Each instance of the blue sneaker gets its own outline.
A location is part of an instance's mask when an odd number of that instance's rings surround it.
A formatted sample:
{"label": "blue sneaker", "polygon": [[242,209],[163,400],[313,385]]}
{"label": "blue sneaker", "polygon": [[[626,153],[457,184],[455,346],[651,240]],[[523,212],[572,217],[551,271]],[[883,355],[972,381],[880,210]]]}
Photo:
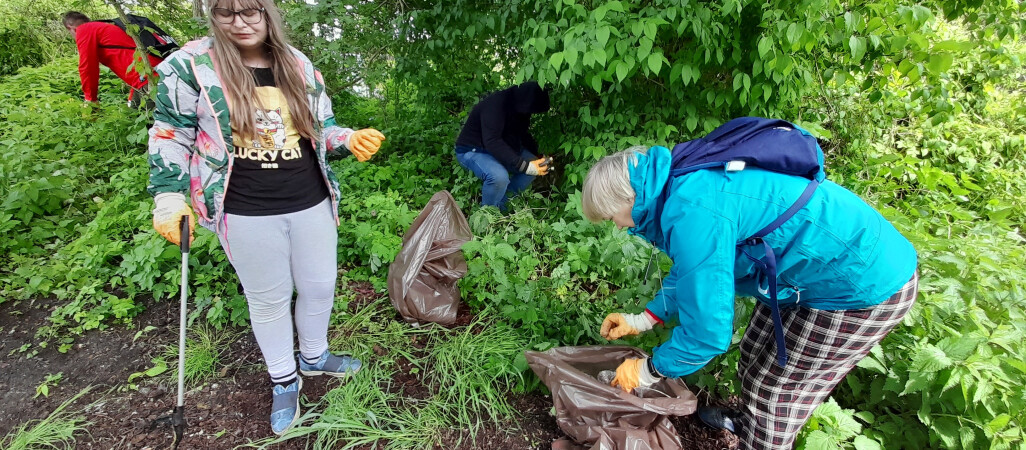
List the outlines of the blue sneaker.
{"label": "blue sneaker", "polygon": [[361,361],[348,355],[334,355],[326,350],[314,364],[307,363],[302,356],[299,359],[299,372],[304,376],[308,376],[327,375],[342,378],[356,373],[361,369],[362,365]]}
{"label": "blue sneaker", "polygon": [[296,381],[286,386],[276,385],[272,388],[272,409],[270,417],[271,430],[277,435],[281,435],[293,425],[300,415],[299,404],[299,396],[302,385],[302,378],[297,376]]}

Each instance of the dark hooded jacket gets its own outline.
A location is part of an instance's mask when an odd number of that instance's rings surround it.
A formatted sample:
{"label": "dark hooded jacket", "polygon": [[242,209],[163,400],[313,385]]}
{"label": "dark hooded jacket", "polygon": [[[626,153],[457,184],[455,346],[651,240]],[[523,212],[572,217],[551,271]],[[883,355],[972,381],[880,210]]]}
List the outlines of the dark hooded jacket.
{"label": "dark hooded jacket", "polygon": [[522,159],[520,148],[524,148],[533,154],[538,155],[538,144],[529,131],[530,115],[547,112],[550,107],[549,95],[533,80],[489,95],[476,104],[472,109],[456,141],[457,152],[472,148],[486,151],[510,170],[522,172],[526,172],[530,161]]}

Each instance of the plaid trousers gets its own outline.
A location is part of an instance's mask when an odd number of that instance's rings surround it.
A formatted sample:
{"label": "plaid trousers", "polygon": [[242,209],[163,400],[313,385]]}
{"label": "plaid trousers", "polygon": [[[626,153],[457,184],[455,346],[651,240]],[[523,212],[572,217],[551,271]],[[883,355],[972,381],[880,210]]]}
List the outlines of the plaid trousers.
{"label": "plaid trousers", "polygon": [[918,277],[917,273],[898,292],[881,304],[866,309],[829,311],[798,307],[781,311],[789,360],[786,367],[781,368],[775,362],[776,346],[769,307],[761,303],[757,305],[740,345],[741,356],[738,371],[742,384],[742,418],[738,434],[741,449],[791,449],[798,433],[815,409],[858,362],[898,324],[911,307],[917,297]]}

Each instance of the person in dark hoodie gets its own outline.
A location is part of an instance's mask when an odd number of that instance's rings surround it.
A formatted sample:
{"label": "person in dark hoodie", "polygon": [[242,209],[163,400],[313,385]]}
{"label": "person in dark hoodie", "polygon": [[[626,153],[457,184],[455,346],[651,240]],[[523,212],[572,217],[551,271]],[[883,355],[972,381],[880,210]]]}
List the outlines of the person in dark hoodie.
{"label": "person in dark hoodie", "polygon": [[550,107],[549,95],[533,80],[488,95],[473,107],[455,143],[456,158],[460,165],[474,173],[482,182],[482,205],[495,206],[505,211],[506,201],[528,187],[536,176],[546,175],[551,169],[550,159],[538,156],[538,144],[529,131],[531,115],[547,112]]}

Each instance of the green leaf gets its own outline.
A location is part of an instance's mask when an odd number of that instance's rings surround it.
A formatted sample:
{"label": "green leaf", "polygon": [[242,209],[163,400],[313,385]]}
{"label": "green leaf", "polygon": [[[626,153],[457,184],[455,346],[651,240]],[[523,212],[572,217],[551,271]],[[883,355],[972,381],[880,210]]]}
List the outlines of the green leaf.
{"label": "green leaf", "polygon": [[766,56],[772,49],[772,40],[767,36],[763,36],[758,43],[758,51],[760,58],[764,60],[767,59]]}
{"label": "green leaf", "polygon": [[633,35],[641,37],[644,31],[644,23],[640,21],[634,21],[631,26],[631,31]]}
{"label": "green leaf", "polygon": [[915,44],[918,50],[925,50],[929,47],[927,38],[921,34],[915,33],[917,34],[911,34],[909,37],[913,44]]}
{"label": "green leaf", "polygon": [[987,426],[991,433],[997,433],[1003,429],[1007,426],[1011,419],[1010,415],[1006,413],[1002,413],[995,418],[987,424]]}
{"label": "green leaf", "polygon": [[686,121],[686,125],[689,131],[694,132],[698,124],[698,117],[694,115],[692,115],[688,117]]}
{"label": "green leaf", "polygon": [[649,56],[651,52],[653,45],[653,41],[646,37],[642,37],[639,41],[639,46],[638,50],[637,57],[639,61],[643,60]]}
{"label": "green leaf", "polygon": [[972,50],[973,45],[970,41],[946,40],[933,44],[933,52],[964,52]]}
{"label": "green leaf", "polygon": [[166,363],[162,360],[156,360],[156,364],[151,368],[145,371],[144,374],[148,377],[154,377],[163,373],[168,370]]}
{"label": "green leaf", "polygon": [[866,44],[866,39],[861,37],[855,36],[851,36],[849,40],[849,44],[853,60],[857,62],[861,60],[865,54],[867,49]]}
{"label": "green leaf", "polygon": [[651,54],[648,58],[648,66],[652,73],[657,75],[662,67],[663,57],[660,53]]}
{"label": "green leaf", "polygon": [[940,74],[945,72],[952,66],[953,58],[951,54],[947,53],[940,53],[931,55],[927,64],[928,69],[935,74]]}
{"label": "green leaf", "polygon": [[977,381],[976,388],[972,401],[978,404],[984,402],[994,389],[993,385],[988,378],[982,378]]}
{"label": "green leaf", "polygon": [[535,50],[541,53],[545,53],[545,50],[547,50],[549,41],[544,38],[537,38],[529,40],[535,46]]}
{"label": "green leaf", "polygon": [[957,337],[949,336],[939,341],[937,345],[952,361],[963,361],[973,354],[981,343],[986,341],[986,338],[978,337],[971,337],[961,336]]}
{"label": "green leaf", "polygon": [[912,62],[906,59],[905,59],[900,62],[898,66],[898,70],[902,75],[906,75],[915,68],[915,63]]}
{"label": "green leaf", "polygon": [[627,64],[621,61],[617,61],[616,72],[617,77],[618,81],[622,82],[626,77],[628,73],[628,69]]}
{"label": "green leaf", "polygon": [[913,355],[910,370],[917,372],[935,372],[941,369],[949,367],[952,363],[951,359],[946,355],[944,351],[930,344],[921,348]]}
{"label": "green leaf", "polygon": [[573,69],[578,59],[578,51],[574,48],[569,48],[563,51],[564,57],[569,69]]}
{"label": "green leaf", "polygon": [[563,52],[556,52],[550,56],[549,61],[550,65],[556,70],[560,70],[564,57]]}
{"label": "green leaf", "polygon": [[839,413],[843,410],[836,401],[832,397],[825,402],[820,404],[814,412],[815,415],[819,417],[824,417],[831,416],[835,414]]}
{"label": "green leaf", "polygon": [[664,139],[668,138],[672,133],[676,133],[679,132],[678,128],[675,126],[667,124],[664,128],[660,138]]}
{"label": "green leaf", "polygon": [[700,75],[700,73],[697,68],[687,64],[682,65],[681,77],[683,82],[686,86],[692,82],[697,82]]}
{"label": "green leaf", "polygon": [[948,417],[942,417],[933,422],[933,430],[943,443],[945,448],[953,448],[957,447],[960,440],[960,425],[955,419]]}
{"label": "green leaf", "polygon": [[669,6],[664,9],[664,12],[668,20],[673,21],[676,19],[677,13],[677,7],[675,6]]}
{"label": "green leaf", "polygon": [[592,52],[594,58],[600,67],[604,67],[606,63],[607,59],[607,54],[603,48],[595,48]]}
{"label": "green leaf", "polygon": [[604,48],[608,41],[610,34],[611,27],[607,26],[597,29],[596,36],[598,40],[599,46]]}
{"label": "green leaf", "polygon": [[974,445],[976,436],[975,429],[966,425],[959,430],[960,436],[960,442],[963,449],[972,449],[977,447]]}
{"label": "green leaf", "polygon": [[868,411],[861,411],[854,414],[855,417],[869,424],[873,424],[875,421],[875,417],[873,413]]}
{"label": "green leaf", "polygon": [[645,35],[651,40],[655,40],[658,29],[658,25],[654,20],[650,20],[645,23]]}
{"label": "green leaf", "polygon": [[872,46],[873,49],[879,49],[883,46],[883,42],[880,36],[873,34],[875,35],[869,35],[869,41]]}
{"label": "green leaf", "polygon": [[798,39],[800,36],[800,34],[797,23],[790,23],[787,29],[786,33],[786,37],[789,43],[796,44]]}
{"label": "green leaf", "polygon": [[504,243],[498,243],[495,247],[496,255],[500,257],[509,261],[515,261],[517,258],[517,253],[510,244]]}
{"label": "green leaf", "polygon": [[932,383],[935,378],[935,372],[910,372],[908,381],[906,383],[904,389],[901,393],[902,396],[909,393],[918,392],[927,389]]}
{"label": "green leaf", "polygon": [[836,450],[840,449],[835,440],[828,434],[820,430],[815,430],[807,435],[805,441],[805,450]]}
{"label": "green leaf", "polygon": [[863,435],[859,435],[861,436],[856,436],[853,442],[854,448],[857,450],[882,450],[883,448],[880,443]]}

